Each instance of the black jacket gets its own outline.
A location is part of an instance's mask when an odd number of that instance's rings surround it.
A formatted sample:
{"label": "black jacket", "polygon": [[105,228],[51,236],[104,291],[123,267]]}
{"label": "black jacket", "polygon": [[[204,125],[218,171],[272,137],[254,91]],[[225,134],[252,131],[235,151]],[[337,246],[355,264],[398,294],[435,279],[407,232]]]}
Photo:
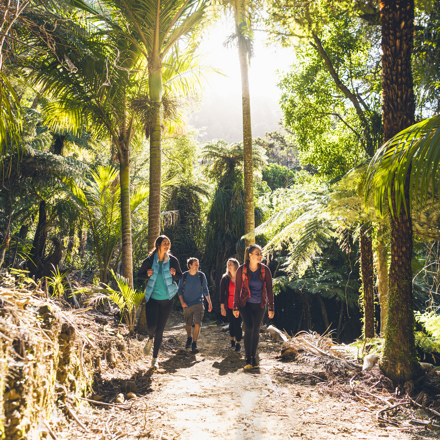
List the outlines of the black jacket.
{"label": "black jacket", "polygon": [[[149,276],[147,275],[147,271],[152,268],[153,263],[154,253],[153,253],[143,261],[142,265],[136,277],[141,280],[148,280]],[[182,273],[179,262],[176,257],[172,256],[173,255],[168,254],[170,259],[170,269],[173,268],[175,269],[176,273],[173,277],[173,281],[177,283],[182,277]]]}

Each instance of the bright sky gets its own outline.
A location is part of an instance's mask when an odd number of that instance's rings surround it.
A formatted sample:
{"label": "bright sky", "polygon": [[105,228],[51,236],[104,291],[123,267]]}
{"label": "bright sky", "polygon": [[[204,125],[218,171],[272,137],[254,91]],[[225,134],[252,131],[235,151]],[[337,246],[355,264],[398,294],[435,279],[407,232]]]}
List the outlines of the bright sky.
{"label": "bright sky", "polygon": [[[227,139],[227,135],[218,135],[218,130],[210,136],[212,125],[209,121],[216,120],[223,120],[234,133],[242,130],[241,120],[238,116],[241,112],[241,76],[238,57],[238,50],[236,46],[224,47],[223,43],[234,30],[232,19],[225,19],[216,25],[201,43],[201,51],[207,55],[206,63],[219,69],[227,76],[213,74],[209,84],[206,88],[204,98],[199,111],[191,117],[190,123],[198,128],[205,127],[203,140],[210,140],[214,137],[222,137],[230,142],[242,139]],[[279,105],[280,91],[276,86],[279,76],[276,71],[286,71],[293,62],[293,50],[274,46],[268,48],[265,43],[266,34],[257,30],[254,34],[254,56],[251,60],[249,75],[250,87],[253,137],[264,135],[265,131],[278,129],[277,123],[281,118],[281,113]],[[259,121],[266,116],[266,124]]]}

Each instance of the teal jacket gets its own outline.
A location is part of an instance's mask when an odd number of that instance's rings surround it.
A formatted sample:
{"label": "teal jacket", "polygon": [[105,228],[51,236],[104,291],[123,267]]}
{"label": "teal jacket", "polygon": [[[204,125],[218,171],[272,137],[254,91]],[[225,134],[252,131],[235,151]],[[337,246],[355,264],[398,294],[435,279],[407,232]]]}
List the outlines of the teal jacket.
{"label": "teal jacket", "polygon": [[[176,294],[178,290],[177,281],[181,280],[182,274],[179,262],[173,255],[165,254],[162,267],[162,275],[169,299],[172,299]],[[148,279],[146,288],[145,291],[145,298],[147,302],[149,300],[153,292],[159,270],[158,254],[155,252],[147,258],[143,263],[138,275],[138,279]],[[147,273],[148,269],[153,269],[153,274],[148,278]],[[176,270],[176,274],[173,276],[170,271],[171,266]]]}

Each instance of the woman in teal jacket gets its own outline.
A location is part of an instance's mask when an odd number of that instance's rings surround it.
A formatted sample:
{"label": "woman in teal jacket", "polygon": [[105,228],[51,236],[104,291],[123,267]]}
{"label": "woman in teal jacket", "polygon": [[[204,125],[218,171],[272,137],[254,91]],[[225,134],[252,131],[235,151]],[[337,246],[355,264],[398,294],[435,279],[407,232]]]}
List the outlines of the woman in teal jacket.
{"label": "woman in teal jacket", "polygon": [[143,349],[145,356],[149,354],[153,346],[153,354],[151,365],[154,369],[158,367],[157,357],[162,342],[164,329],[167,321],[172,309],[173,299],[178,290],[177,283],[182,277],[182,273],[178,259],[168,253],[172,243],[167,236],[161,235],[155,240],[155,248],[143,263],[138,274],[138,278],[148,280],[145,292],[146,306],[147,332],[148,340]]}

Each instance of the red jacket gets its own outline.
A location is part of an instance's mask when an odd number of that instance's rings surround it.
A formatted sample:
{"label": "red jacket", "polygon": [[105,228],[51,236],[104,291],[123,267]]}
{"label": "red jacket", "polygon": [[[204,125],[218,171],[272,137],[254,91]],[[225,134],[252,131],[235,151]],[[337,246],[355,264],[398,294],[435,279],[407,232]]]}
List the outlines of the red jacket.
{"label": "red jacket", "polygon": [[[234,311],[238,311],[238,307],[245,307],[247,301],[250,297],[249,284],[249,279],[250,271],[248,263],[245,264],[247,268],[245,278],[243,275],[243,269],[244,265],[241,265],[236,272],[236,279],[234,301]],[[274,311],[274,300],[271,271],[265,264],[258,264],[258,276],[261,282],[263,282],[263,287],[261,299],[261,308],[265,307],[268,302],[269,305],[269,311]],[[263,280],[261,273],[264,268],[265,275],[265,279]]]}

